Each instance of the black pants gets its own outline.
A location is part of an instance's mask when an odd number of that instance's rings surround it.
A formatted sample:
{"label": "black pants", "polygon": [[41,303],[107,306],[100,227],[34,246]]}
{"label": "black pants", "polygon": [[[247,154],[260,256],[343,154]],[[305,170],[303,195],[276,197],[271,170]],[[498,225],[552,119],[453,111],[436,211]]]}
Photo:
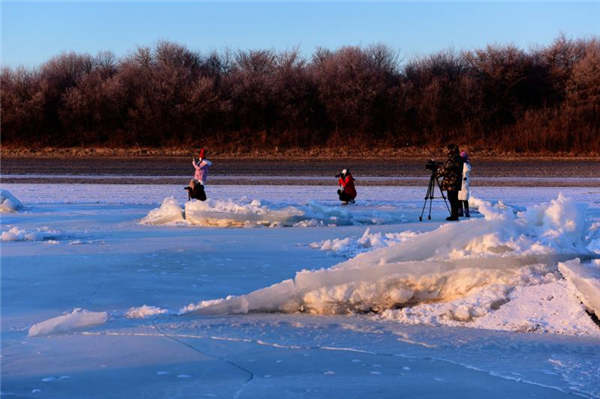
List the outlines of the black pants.
{"label": "black pants", "polygon": [[447,192],[449,203],[450,201],[451,212],[450,216],[453,218],[458,218],[459,209],[460,203],[458,199],[458,191],[454,190],[448,190]]}
{"label": "black pants", "polygon": [[348,202],[353,200],[354,198],[349,195],[342,190],[338,190],[338,193],[340,201],[344,202]]}
{"label": "black pants", "polygon": [[201,201],[205,201],[207,198],[203,185],[199,183],[195,183],[194,182],[193,187],[188,187],[188,200],[195,199],[197,199]]}

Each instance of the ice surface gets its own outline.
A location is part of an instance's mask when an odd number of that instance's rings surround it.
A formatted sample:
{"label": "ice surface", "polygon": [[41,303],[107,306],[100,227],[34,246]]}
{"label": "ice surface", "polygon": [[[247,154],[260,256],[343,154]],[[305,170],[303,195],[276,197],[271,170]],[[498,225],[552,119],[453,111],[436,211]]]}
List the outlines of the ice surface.
{"label": "ice surface", "polygon": [[172,196],[164,200],[159,208],[151,210],[148,215],[141,220],[141,224],[152,224],[152,225],[185,223],[191,225],[214,227],[254,227],[258,226],[275,227],[291,227],[337,226],[373,224],[388,224],[406,221],[405,216],[395,211],[388,211],[380,209],[368,209],[326,205],[314,201],[304,205],[295,204],[294,206],[282,202],[278,203],[256,200],[214,200],[200,201],[194,200],[186,202],[183,210]]}
{"label": "ice surface", "polygon": [[[434,231],[412,236],[402,237],[404,241],[366,253],[327,269],[297,272],[295,278],[243,295],[191,304],[180,311],[207,314],[259,312],[306,312],[316,314],[334,314],[390,311],[382,317],[416,323],[453,325],[457,322],[468,323],[494,312],[517,298],[513,294],[524,287],[554,284],[559,280],[556,262],[579,256],[592,256],[586,245],[585,207],[561,195],[546,204],[533,206],[523,211],[517,211],[500,203],[494,206],[486,201],[474,201],[484,218],[443,225]],[[554,320],[544,320],[542,330],[564,333],[599,333],[591,321],[568,330],[557,316]],[[496,321],[486,328],[506,328],[519,330],[524,327],[510,322]],[[340,249],[350,244],[348,239],[324,241],[322,246]],[[366,232],[357,242],[365,242],[370,233]],[[565,306],[557,300],[551,305]],[[527,295],[518,295],[522,302]],[[486,323],[476,323],[479,328]]]}
{"label": "ice surface", "polygon": [[593,262],[587,264],[583,263],[578,259],[574,259],[567,262],[559,263],[558,268],[567,281],[572,285],[577,295],[589,311],[595,313],[596,317],[600,317],[600,260],[597,259]]}
{"label": "ice surface", "polygon": [[[475,220],[438,228],[447,215],[443,201],[434,200],[432,221],[417,222],[425,191],[423,187],[371,187],[360,189],[357,205],[339,208],[334,189],[321,186],[208,186],[209,199],[248,205],[253,198],[274,211],[290,206],[304,211],[308,200],[355,214],[372,215],[378,212],[407,216],[402,223],[370,225],[367,233],[361,224],[305,228],[267,229],[177,228],[138,223],[167,196],[175,196],[183,213],[185,200],[181,185],[130,185],[2,184],[27,205],[27,211],[1,215],[2,232],[16,226],[24,232],[36,232],[46,226],[78,238],[87,245],[45,245],[42,241],[1,242],[2,284],[2,397],[65,397],[114,398],[229,397],[247,398],[312,397],[397,397],[399,386],[406,397],[484,397],[600,398],[600,362],[598,328],[584,311],[576,290],[562,275],[555,264],[568,260],[568,251],[587,265],[600,225],[600,188],[567,188],[569,196],[588,205],[582,240],[577,228],[569,233],[554,211],[527,219],[537,204],[557,199],[555,188],[476,187],[473,194],[490,202],[487,217],[475,213]],[[204,300],[217,306],[229,294],[240,296],[286,279],[305,268],[306,278],[318,278],[321,268],[332,291],[343,284],[367,287],[366,273],[377,268],[380,257],[416,280],[416,269],[436,265],[449,274],[467,272],[470,266],[491,277],[491,284],[466,289],[453,299],[407,302],[395,308],[364,314],[360,303],[340,302],[351,315],[312,316],[306,313],[252,313],[256,300],[246,297],[249,314],[208,316],[176,313],[184,304]],[[77,306],[110,314],[104,324],[41,336],[27,336],[31,326]],[[366,252],[345,263],[357,279],[343,281],[344,270],[337,276],[328,272],[341,260],[327,251],[312,250],[308,244],[345,241],[348,247],[339,246],[337,254],[352,257],[358,252]],[[323,309],[338,306],[323,296]],[[273,309],[273,299],[265,295],[265,309]],[[282,284],[281,302],[291,299]],[[126,318],[129,310],[147,318]],[[383,273],[382,279],[393,287],[393,279]],[[463,281],[470,284],[478,276],[468,276]],[[556,209],[569,206],[565,199]],[[169,311],[150,316],[157,309]]]}
{"label": "ice surface", "polygon": [[63,333],[78,329],[99,325],[105,323],[108,319],[108,312],[93,312],[80,308],[76,308],[70,313],[55,317],[33,325],[29,330],[28,335],[31,336],[38,336]]}
{"label": "ice surface", "polygon": [[0,213],[8,213],[15,212],[23,208],[22,203],[7,190],[0,190]]}

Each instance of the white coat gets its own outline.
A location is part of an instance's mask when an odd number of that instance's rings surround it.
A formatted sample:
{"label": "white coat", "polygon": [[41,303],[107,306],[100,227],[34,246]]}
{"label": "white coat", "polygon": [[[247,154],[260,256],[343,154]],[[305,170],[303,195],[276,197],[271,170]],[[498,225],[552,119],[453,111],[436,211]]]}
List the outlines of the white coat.
{"label": "white coat", "polygon": [[467,161],[463,163],[462,178],[462,182],[461,189],[458,193],[458,199],[462,201],[468,201],[470,197],[470,178],[471,166],[470,162]]}
{"label": "white coat", "polygon": [[208,174],[208,169],[212,164],[212,162],[205,159],[198,160],[198,164],[193,158],[192,163],[195,169],[194,179],[205,186]]}

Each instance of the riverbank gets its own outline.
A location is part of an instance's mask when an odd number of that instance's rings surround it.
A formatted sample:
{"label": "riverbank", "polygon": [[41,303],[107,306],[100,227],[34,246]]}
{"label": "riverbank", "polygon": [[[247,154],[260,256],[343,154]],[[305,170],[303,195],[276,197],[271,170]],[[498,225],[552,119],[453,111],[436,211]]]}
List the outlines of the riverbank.
{"label": "riverbank", "polygon": [[[341,147],[331,148],[316,147],[309,149],[280,149],[276,147],[271,149],[254,150],[242,149],[238,151],[223,150],[216,148],[210,148],[209,157],[230,160],[283,160],[287,161],[313,159],[325,160],[346,159],[367,159],[371,160],[394,159],[422,159],[439,158],[444,156],[444,148],[432,148],[405,147],[401,148],[345,148]],[[30,148],[26,147],[9,147],[3,146],[0,150],[3,159],[25,158],[67,159],[90,158],[113,158],[117,159],[146,158],[188,158],[196,153],[197,148],[191,147],[179,147],[157,148],[144,147],[124,148],[90,147],[71,147],[67,148],[49,147]],[[460,146],[471,153],[474,158],[492,160],[591,160],[600,161],[600,154],[580,154],[567,152],[563,153],[526,153],[504,152],[492,149],[475,148]]]}

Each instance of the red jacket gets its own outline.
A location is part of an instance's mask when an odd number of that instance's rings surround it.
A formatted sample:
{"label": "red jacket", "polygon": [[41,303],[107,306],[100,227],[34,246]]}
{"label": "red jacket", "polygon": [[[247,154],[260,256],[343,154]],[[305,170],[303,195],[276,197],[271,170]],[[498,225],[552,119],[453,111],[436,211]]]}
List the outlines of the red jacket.
{"label": "red jacket", "polygon": [[339,179],[339,185],[344,188],[343,189],[344,193],[345,193],[354,199],[356,197],[357,193],[354,184],[354,178],[350,175],[346,175],[345,179],[341,177]]}

